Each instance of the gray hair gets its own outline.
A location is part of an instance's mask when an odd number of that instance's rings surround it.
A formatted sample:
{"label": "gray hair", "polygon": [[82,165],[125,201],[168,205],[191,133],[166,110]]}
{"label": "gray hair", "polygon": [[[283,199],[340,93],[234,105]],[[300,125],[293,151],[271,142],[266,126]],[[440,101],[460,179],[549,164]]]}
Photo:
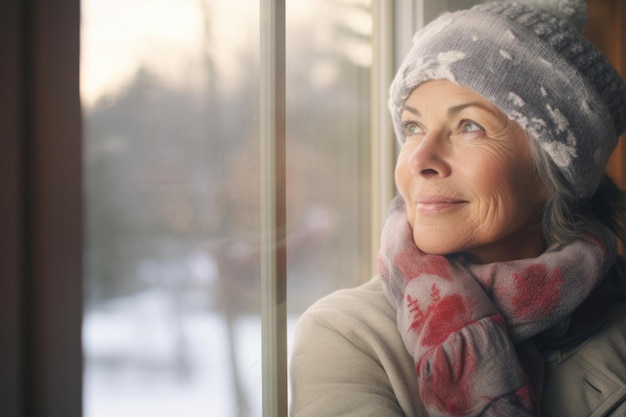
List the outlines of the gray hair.
{"label": "gray hair", "polygon": [[538,176],[547,190],[548,198],[543,209],[541,223],[543,239],[546,246],[567,244],[582,237],[585,233],[591,229],[590,225],[598,221],[613,231],[622,242],[626,242],[626,195],[615,183],[612,179],[605,175],[592,197],[588,199],[580,199],[550,157],[542,148],[537,140],[527,133],[533,158]]}

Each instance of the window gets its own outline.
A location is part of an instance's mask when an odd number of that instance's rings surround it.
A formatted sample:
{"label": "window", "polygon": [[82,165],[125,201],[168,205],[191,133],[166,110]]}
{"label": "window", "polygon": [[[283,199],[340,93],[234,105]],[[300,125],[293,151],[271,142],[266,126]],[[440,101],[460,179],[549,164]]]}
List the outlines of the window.
{"label": "window", "polygon": [[[138,415],[164,416],[179,415],[261,416],[262,412],[261,239],[262,183],[276,180],[260,166],[262,147],[260,116],[264,103],[259,95],[261,11],[258,1],[138,1],[83,0],[82,91],[85,131],[84,140],[86,222],[84,348],[84,413],[86,417]],[[336,288],[356,285],[372,276],[371,176],[372,5],[369,0],[299,0],[286,3],[286,217],[287,325],[290,332],[298,316],[312,302]]]}

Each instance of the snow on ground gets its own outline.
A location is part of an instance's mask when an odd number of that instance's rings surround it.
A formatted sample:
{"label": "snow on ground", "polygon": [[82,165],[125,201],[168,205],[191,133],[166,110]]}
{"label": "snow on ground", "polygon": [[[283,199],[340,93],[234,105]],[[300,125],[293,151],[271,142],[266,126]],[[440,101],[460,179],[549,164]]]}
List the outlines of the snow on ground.
{"label": "snow on ground", "polygon": [[[171,298],[165,292],[153,290],[140,295],[111,303],[108,307],[87,313],[83,325],[83,342],[85,354],[84,389],[84,417],[173,417],[244,417],[239,416],[231,366],[226,321],[218,312],[175,310]],[[236,355],[241,382],[250,411],[245,417],[257,417],[262,416],[261,395],[261,324],[258,316],[247,315],[239,318],[235,323]],[[289,346],[296,317],[289,317],[288,322]]]}

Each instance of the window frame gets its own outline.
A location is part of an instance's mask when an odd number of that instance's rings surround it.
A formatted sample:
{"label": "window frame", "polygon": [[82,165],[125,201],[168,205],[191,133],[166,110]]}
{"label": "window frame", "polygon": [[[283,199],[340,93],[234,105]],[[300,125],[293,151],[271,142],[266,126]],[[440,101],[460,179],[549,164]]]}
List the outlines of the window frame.
{"label": "window frame", "polygon": [[260,182],[261,282],[262,364],[262,404],[263,416],[288,416],[287,347],[287,269],[286,246],[286,99],[285,78],[286,74],[285,47],[285,0],[261,0],[260,17],[260,156]]}
{"label": "window frame", "polygon": [[81,337],[82,315],[82,125],[79,89],[80,0],[64,0],[53,2],[7,0],[0,15],[1,95],[0,126],[4,136],[0,142],[0,158],[2,194],[0,206],[1,237],[0,282],[0,356],[0,384],[3,394],[0,404],[0,414],[7,417],[28,416],[80,416],[82,412],[82,348]]}

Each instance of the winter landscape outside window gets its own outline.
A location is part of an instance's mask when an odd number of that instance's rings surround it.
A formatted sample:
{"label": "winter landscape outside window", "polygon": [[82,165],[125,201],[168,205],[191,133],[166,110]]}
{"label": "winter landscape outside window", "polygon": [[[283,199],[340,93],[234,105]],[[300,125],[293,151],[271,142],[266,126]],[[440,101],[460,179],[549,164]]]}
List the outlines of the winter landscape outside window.
{"label": "winter landscape outside window", "polygon": [[[81,94],[84,116],[85,207],[86,213],[84,348],[84,417],[140,415],[163,416],[258,416],[262,415],[260,259],[260,181],[266,181],[259,167],[260,141],[260,5],[254,1],[198,1],[138,0],[131,2],[82,0]],[[287,310],[288,338],[298,315],[316,299],[337,288],[356,285],[371,275],[371,244],[370,103],[372,52],[372,6],[368,0],[293,0],[286,3],[286,178]]]}

